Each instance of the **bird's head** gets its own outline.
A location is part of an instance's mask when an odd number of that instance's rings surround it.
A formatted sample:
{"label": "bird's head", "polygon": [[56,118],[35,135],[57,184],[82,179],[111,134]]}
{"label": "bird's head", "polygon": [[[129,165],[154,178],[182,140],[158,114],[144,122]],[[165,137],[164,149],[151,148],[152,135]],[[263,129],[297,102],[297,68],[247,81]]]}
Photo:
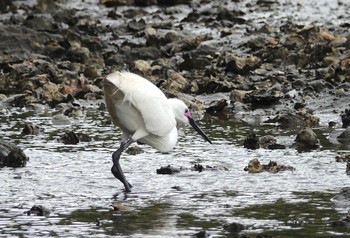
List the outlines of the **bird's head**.
{"label": "bird's head", "polygon": [[192,114],[190,110],[183,101],[173,98],[168,100],[173,110],[175,118],[178,124],[190,124],[204,139],[210,143],[212,143],[210,139],[208,137],[198,126],[195,122],[192,117]]}

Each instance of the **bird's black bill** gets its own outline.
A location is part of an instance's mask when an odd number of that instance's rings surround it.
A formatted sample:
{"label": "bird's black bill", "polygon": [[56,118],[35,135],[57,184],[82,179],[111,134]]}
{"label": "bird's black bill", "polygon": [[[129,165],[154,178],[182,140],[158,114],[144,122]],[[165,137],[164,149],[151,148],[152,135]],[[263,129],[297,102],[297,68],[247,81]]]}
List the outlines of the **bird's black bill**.
{"label": "bird's black bill", "polygon": [[191,117],[188,117],[189,121],[189,123],[203,138],[207,141],[212,144],[211,140],[208,137],[198,126],[195,122]]}

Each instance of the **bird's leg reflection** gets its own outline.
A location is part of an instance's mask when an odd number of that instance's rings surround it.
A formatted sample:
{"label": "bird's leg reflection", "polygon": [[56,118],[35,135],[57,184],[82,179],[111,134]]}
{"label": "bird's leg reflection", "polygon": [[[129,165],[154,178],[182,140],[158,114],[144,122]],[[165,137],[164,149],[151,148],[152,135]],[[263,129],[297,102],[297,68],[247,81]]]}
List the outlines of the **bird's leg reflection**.
{"label": "bird's leg reflection", "polygon": [[126,192],[131,192],[131,189],[129,189],[133,186],[127,181],[123,172],[120,165],[119,160],[123,151],[127,149],[134,141],[132,138],[130,138],[126,141],[121,143],[120,147],[112,154],[113,164],[111,171],[115,177],[123,183],[125,188]]}

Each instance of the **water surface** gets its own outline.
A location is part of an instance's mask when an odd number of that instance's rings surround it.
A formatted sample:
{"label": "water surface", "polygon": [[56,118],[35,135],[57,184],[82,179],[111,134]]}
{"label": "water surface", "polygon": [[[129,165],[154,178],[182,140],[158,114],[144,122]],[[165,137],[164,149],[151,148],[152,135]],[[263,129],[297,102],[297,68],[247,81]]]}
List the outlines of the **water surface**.
{"label": "water surface", "polygon": [[[341,189],[350,185],[348,177],[345,172],[346,164],[334,162],[337,152],[346,150],[339,145],[331,144],[327,138],[328,128],[315,129],[325,146],[316,151],[301,153],[289,147],[295,138],[295,130],[283,130],[276,126],[266,125],[252,127],[241,124],[206,117],[199,123],[213,141],[212,145],[205,142],[188,127],[181,131],[179,142],[175,149],[167,154],[162,154],[145,145],[138,145],[144,152],[136,155],[123,154],[121,164],[129,181],[133,184],[132,192],[127,194],[123,193],[123,185],[110,173],[112,152],[119,146],[120,132],[109,124],[109,117],[107,113],[98,110],[96,104],[87,105],[81,118],[71,118],[72,124],[67,126],[57,126],[52,123],[52,116],[60,112],[50,110],[39,113],[24,109],[11,109],[0,116],[1,137],[18,144],[31,159],[25,168],[2,168],[0,172],[1,189],[0,198],[0,237],[28,237],[49,235],[62,237],[79,236],[107,237],[115,235],[129,237],[163,237],[190,236],[204,229],[214,237],[230,237],[229,233],[223,230],[223,225],[235,222],[241,223],[247,227],[246,234],[259,233],[276,234],[280,237],[290,237],[297,231],[312,237],[315,230],[325,237],[333,232],[338,232],[341,238],[349,235],[349,231],[343,228],[339,231],[329,226],[331,221],[340,219],[347,212],[347,208],[334,206],[331,199]],[[276,136],[278,142],[289,146],[284,150],[269,150],[265,149],[249,150],[242,147],[244,137],[253,132],[260,136],[267,134]],[[268,173],[250,174],[243,170],[250,160],[256,158],[263,163],[273,160],[278,163],[295,167],[295,171],[286,171],[275,174]],[[64,145],[59,138],[67,131],[88,133],[92,138],[92,142],[82,142],[75,145]],[[28,216],[24,213],[34,205],[43,205],[52,211],[48,217]],[[34,123],[44,130],[38,135],[22,135],[21,130],[26,122]],[[171,175],[156,175],[156,169],[167,165],[184,168],[181,172]],[[206,170],[200,173],[192,169],[195,163],[218,168],[214,170]],[[113,211],[111,204],[117,204],[122,207],[120,211]]]}

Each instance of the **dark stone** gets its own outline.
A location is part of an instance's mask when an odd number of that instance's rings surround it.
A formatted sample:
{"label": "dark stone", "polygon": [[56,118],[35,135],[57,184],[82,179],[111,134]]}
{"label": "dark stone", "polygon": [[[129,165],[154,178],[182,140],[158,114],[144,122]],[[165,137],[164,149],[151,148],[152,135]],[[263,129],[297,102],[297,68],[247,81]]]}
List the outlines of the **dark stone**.
{"label": "dark stone", "polygon": [[19,148],[19,147],[12,143],[3,141],[4,140],[0,140],[0,167],[5,167],[3,166],[12,167],[24,167],[29,159],[25,154],[22,149]]}
{"label": "dark stone", "polygon": [[279,149],[286,149],[286,146],[285,145],[277,144],[270,144],[272,145],[268,145],[267,148],[272,150]]}
{"label": "dark stone", "polygon": [[298,133],[295,140],[297,149],[300,151],[307,151],[319,148],[319,140],[317,139],[317,135],[315,134],[311,128],[306,128],[299,133]]}
{"label": "dark stone", "polygon": [[252,134],[250,135],[245,139],[243,144],[244,148],[255,150],[255,149],[259,149],[260,147],[259,140],[257,136],[255,135],[257,134]]}
{"label": "dark stone", "polygon": [[337,123],[333,121],[330,121],[328,124],[328,126],[332,128],[333,127],[335,127]]}
{"label": "dark stone", "polygon": [[209,81],[210,82],[206,82],[206,84],[201,87],[200,88],[198,92],[199,94],[203,93],[212,94],[210,93],[225,92],[230,92],[232,88],[229,86],[224,84],[223,82]]}
{"label": "dark stone", "polygon": [[349,144],[350,142],[350,129],[349,127],[345,129],[346,130],[342,132],[337,138],[337,140],[341,143],[345,144]]}
{"label": "dark stone", "polygon": [[70,132],[66,132],[61,138],[61,141],[65,144],[78,144],[80,142],[89,142],[91,141],[91,137],[88,135],[84,133],[76,133],[72,131],[68,131]]}
{"label": "dark stone", "polygon": [[234,222],[226,225],[224,225],[224,229],[230,233],[238,233],[245,229],[244,225],[243,225],[239,223]]}
{"label": "dark stone", "polygon": [[50,215],[51,211],[47,208],[41,205],[33,205],[31,209],[26,212],[28,216],[33,215],[42,216],[46,216]]}
{"label": "dark stone", "polygon": [[219,112],[223,110],[224,110],[224,108],[228,105],[226,99],[222,99],[220,100],[211,102],[209,106],[206,109],[207,112],[210,113],[214,113]]}
{"label": "dark stone", "polygon": [[66,132],[61,138],[61,141],[65,144],[77,144],[79,143],[79,139],[77,135],[77,134],[72,131],[68,131],[70,132]]}
{"label": "dark stone", "polygon": [[179,173],[180,171],[180,169],[178,168],[173,167],[169,165],[168,166],[162,167],[161,168],[156,170],[157,174],[170,174]]}
{"label": "dark stone", "polygon": [[145,29],[146,25],[146,23],[144,19],[141,19],[137,21],[134,19],[130,21],[129,21],[127,26],[128,26],[129,29],[133,31],[141,31]]}
{"label": "dark stone", "polygon": [[244,15],[244,12],[236,10],[230,10],[226,8],[221,8],[218,13],[217,16],[217,20],[222,21],[228,21],[234,23],[240,24],[244,24],[245,23],[245,19],[241,18],[242,15]]}
{"label": "dark stone", "polygon": [[345,217],[338,221],[333,221],[331,222],[331,226],[335,228],[338,227],[350,227],[350,211],[348,211],[347,215]]}
{"label": "dark stone", "polygon": [[268,105],[266,106],[272,105],[276,103],[278,103],[281,98],[281,96],[277,96],[273,95],[269,92],[265,92],[265,93],[252,94],[247,96],[244,101],[247,103],[251,103],[255,106],[261,106]]}
{"label": "dark stone", "polygon": [[345,109],[345,111],[341,113],[341,117],[342,125],[343,128],[347,128],[350,124],[350,111],[349,109]]}
{"label": "dark stone", "polygon": [[279,115],[278,115],[274,118],[264,121],[267,123],[279,123],[281,127],[285,128],[294,127],[303,127],[304,125],[304,121],[302,116],[288,112],[284,112]]}
{"label": "dark stone", "polygon": [[38,126],[31,124],[26,123],[23,129],[22,130],[22,134],[27,135],[35,135],[39,134],[40,130],[40,128]]}
{"label": "dark stone", "polygon": [[157,0],[158,5],[170,6],[182,4],[189,4],[193,1],[191,0]]}
{"label": "dark stone", "polygon": [[4,25],[0,24],[0,33],[1,37],[0,46],[0,52],[2,52],[0,55],[0,64],[19,62],[29,58],[34,57],[34,53],[41,53],[42,48],[35,47],[37,45],[41,45],[45,46],[49,42],[56,42],[64,39],[63,37],[56,34],[49,34],[43,31],[37,31],[18,25]]}
{"label": "dark stone", "polygon": [[179,65],[179,69],[182,70],[183,70],[202,69],[211,64],[211,63],[208,59],[203,57],[201,58],[193,58],[187,57],[189,58],[185,58],[185,60]]}
{"label": "dark stone", "polygon": [[295,110],[299,110],[305,107],[306,106],[305,103],[298,102],[294,104],[294,108]]}
{"label": "dark stone", "polygon": [[190,237],[195,238],[205,238],[211,236],[204,230],[202,231],[201,231],[197,233]]}
{"label": "dark stone", "polygon": [[8,12],[8,11],[10,7],[11,5],[12,7],[12,0],[1,0],[0,3],[0,13],[3,13]]}
{"label": "dark stone", "polygon": [[35,15],[31,15],[27,17],[23,24],[27,27],[38,31],[44,31],[53,32],[57,30],[58,28],[54,20],[50,14],[40,14]]}
{"label": "dark stone", "polygon": [[196,171],[201,172],[205,170],[204,166],[201,164],[195,164],[194,167],[194,171]]}
{"label": "dark stone", "polygon": [[127,154],[131,155],[135,155],[139,154],[143,152],[141,148],[137,146],[133,146],[135,147],[129,147],[126,151]]}

